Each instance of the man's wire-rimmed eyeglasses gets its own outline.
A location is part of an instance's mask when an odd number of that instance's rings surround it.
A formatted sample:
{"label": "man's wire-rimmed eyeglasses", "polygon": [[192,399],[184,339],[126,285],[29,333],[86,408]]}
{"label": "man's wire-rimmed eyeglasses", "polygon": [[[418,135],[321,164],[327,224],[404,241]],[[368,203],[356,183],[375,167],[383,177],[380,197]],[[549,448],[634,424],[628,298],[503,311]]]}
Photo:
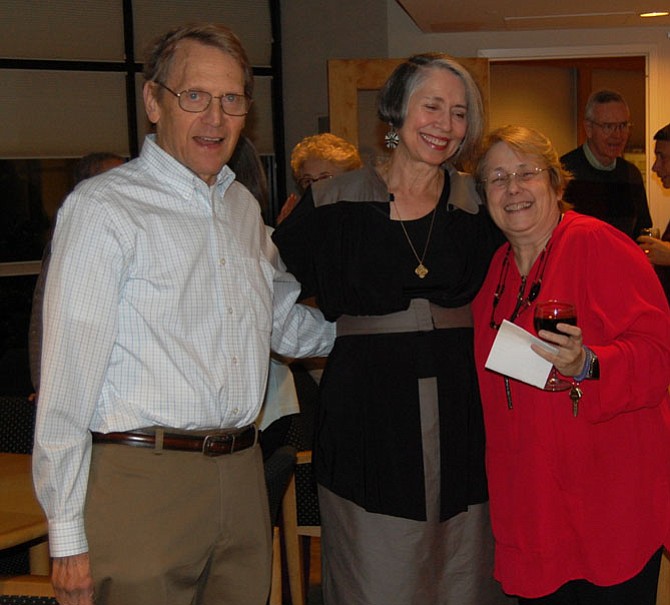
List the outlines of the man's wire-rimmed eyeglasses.
{"label": "man's wire-rimmed eyeglasses", "polygon": [[591,120],[588,121],[602,130],[605,135],[610,135],[615,132],[626,132],[632,127],[632,123],[627,121],[625,122],[606,122],[602,123]]}
{"label": "man's wire-rimmed eyeglasses", "polygon": [[219,99],[221,106],[223,112],[231,116],[243,116],[249,113],[252,102],[246,95],[231,93],[227,93],[220,96],[215,96],[208,92],[199,90],[185,90],[180,92],[176,92],[161,82],[155,80],[155,83],[177,97],[180,108],[186,112],[195,113],[201,113],[208,109],[213,99]]}

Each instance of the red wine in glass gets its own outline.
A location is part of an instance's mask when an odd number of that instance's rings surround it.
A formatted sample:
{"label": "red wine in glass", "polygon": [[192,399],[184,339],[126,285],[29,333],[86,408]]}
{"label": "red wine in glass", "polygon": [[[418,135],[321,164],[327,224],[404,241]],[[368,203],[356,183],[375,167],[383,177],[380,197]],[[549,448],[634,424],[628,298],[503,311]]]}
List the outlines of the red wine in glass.
{"label": "red wine in glass", "polygon": [[[562,333],[557,329],[557,324],[562,323],[573,325],[577,325],[576,307],[571,303],[555,300],[537,302],[534,313],[534,325],[536,332],[543,329],[558,334]],[[556,391],[562,391],[570,389],[572,384],[557,377],[557,369],[554,367],[544,388],[545,390]]]}
{"label": "red wine in glass", "polygon": [[577,326],[576,316],[571,317],[558,318],[548,317],[534,317],[534,326],[536,331],[545,330],[558,334],[562,333],[557,328],[557,323],[565,323]]}

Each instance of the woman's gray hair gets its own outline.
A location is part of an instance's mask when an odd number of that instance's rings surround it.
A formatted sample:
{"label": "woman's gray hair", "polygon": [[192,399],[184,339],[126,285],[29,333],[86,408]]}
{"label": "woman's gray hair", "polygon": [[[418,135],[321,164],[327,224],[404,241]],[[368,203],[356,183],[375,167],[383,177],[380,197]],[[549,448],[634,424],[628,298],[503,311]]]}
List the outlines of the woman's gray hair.
{"label": "woman's gray hair", "polygon": [[402,127],[406,118],[409,100],[417,88],[421,85],[432,69],[444,69],[450,71],[462,80],[466,92],[467,128],[463,141],[450,161],[455,164],[464,164],[473,159],[477,152],[484,128],[484,119],[483,104],[480,92],[474,80],[468,71],[454,59],[443,53],[424,53],[410,57],[395,69],[379,92],[377,110],[378,117],[384,122],[397,129]]}
{"label": "woman's gray hair", "polygon": [[232,57],[240,66],[244,75],[244,94],[251,100],[254,86],[253,72],[246,53],[239,39],[233,31],[224,25],[203,23],[183,25],[170,30],[153,41],[147,51],[144,68],[144,76],[147,81],[166,83],[178,43],[183,40],[193,40],[205,45],[217,48]]}
{"label": "woman's gray hair", "polygon": [[602,89],[594,92],[590,95],[585,106],[585,119],[591,121],[594,119],[595,110],[596,106],[609,103],[622,103],[628,110],[628,105],[623,96],[619,93],[615,91],[606,89]]}

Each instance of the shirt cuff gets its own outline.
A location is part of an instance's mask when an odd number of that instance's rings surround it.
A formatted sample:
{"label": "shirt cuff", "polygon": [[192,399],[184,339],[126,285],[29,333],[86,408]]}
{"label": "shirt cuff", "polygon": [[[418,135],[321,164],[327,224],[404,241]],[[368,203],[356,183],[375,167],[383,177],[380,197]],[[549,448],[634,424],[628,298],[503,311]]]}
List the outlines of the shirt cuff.
{"label": "shirt cuff", "polygon": [[83,522],[72,521],[63,523],[49,523],[49,549],[52,557],[61,557],[70,556],[83,553],[88,551],[88,545],[85,533]]}

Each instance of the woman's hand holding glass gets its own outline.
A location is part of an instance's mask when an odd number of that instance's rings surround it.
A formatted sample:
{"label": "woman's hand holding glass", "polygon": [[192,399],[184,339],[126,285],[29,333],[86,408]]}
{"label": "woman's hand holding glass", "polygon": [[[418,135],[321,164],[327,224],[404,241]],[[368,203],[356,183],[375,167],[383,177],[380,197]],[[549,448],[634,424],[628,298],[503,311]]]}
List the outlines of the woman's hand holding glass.
{"label": "woman's hand holding glass", "polygon": [[[560,381],[555,375],[556,370],[565,376],[574,376],[579,375],[583,368],[586,360],[586,354],[583,348],[582,330],[577,325],[561,322],[560,317],[552,315],[558,319],[554,324],[556,331],[539,328],[538,333],[539,337],[557,347],[559,351],[555,354],[547,351],[535,345],[530,345],[534,352],[553,364],[554,369],[548,383],[548,390],[568,390],[572,385],[564,381]],[[535,316],[536,322],[546,316],[547,310],[543,307],[547,302],[536,304]],[[552,378],[563,384],[551,385]]]}

